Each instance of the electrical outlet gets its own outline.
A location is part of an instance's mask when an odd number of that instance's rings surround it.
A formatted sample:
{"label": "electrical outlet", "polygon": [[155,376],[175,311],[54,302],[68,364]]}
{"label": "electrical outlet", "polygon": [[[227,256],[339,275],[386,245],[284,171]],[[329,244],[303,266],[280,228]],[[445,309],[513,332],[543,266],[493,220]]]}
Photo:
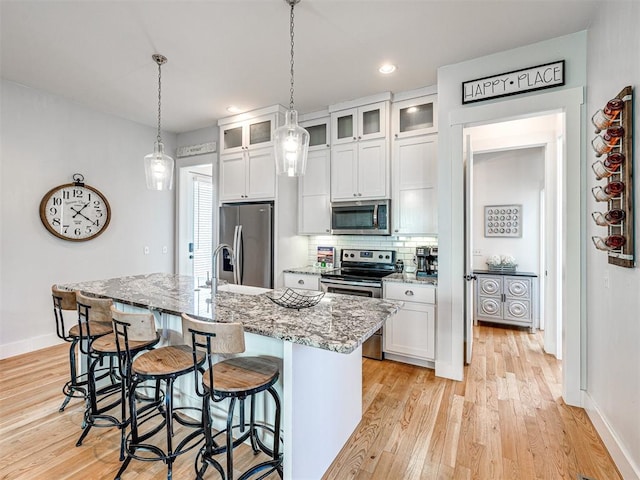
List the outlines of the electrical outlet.
{"label": "electrical outlet", "polygon": [[144,254],[144,255],[148,255],[150,252],[150,250],[149,246],[144,246],[143,250]]}
{"label": "electrical outlet", "polygon": [[481,250],[479,249],[474,249],[473,251],[473,255],[476,256],[481,256],[482,254]]}

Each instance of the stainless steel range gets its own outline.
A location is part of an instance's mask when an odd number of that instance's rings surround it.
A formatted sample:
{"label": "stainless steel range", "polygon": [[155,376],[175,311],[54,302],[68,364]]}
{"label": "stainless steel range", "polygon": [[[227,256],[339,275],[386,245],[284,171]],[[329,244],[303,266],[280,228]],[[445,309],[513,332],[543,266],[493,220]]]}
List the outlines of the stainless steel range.
{"label": "stainless steel range", "polygon": [[[396,252],[391,250],[366,250],[342,249],[340,257],[341,267],[322,274],[320,280],[321,288],[325,292],[354,295],[377,298],[382,298],[382,278],[395,272]],[[382,343],[382,337],[383,329],[381,328],[363,344],[363,357],[383,360]]]}

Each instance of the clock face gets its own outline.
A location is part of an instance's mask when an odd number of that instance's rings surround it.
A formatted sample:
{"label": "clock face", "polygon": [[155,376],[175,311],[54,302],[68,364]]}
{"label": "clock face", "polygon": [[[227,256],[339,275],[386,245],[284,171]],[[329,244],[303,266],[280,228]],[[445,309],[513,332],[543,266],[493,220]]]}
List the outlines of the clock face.
{"label": "clock face", "polygon": [[102,233],[108,225],[110,220],[110,207],[105,197],[93,187],[73,183],[52,188],[43,198],[40,205],[40,217],[45,227],[54,235],[65,240],[76,241],[84,241],[92,239]]}

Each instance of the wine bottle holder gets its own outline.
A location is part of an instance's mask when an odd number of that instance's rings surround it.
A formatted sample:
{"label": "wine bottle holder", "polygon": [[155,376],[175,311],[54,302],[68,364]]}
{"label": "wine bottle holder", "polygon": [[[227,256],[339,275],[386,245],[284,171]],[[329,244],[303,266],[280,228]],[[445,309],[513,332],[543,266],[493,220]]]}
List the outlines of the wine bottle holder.
{"label": "wine bottle holder", "polygon": [[[592,167],[596,179],[605,183],[598,183],[592,190],[593,197],[599,202],[606,203],[609,211],[623,212],[621,221],[613,223],[602,220],[605,214],[596,212],[592,215],[596,224],[606,230],[606,239],[599,235],[591,237],[596,248],[606,251],[608,256],[608,263],[624,267],[633,268],[635,263],[634,256],[634,225],[633,198],[633,90],[631,86],[626,86],[615,98],[623,101],[624,105],[613,121],[608,122],[607,127],[618,132],[618,138],[606,144],[607,132],[601,132],[602,109],[597,111],[593,118],[597,118],[601,121],[593,121],[598,134],[591,143],[597,158]],[[621,154],[625,160],[613,169],[606,168],[602,160],[608,155]],[[624,186],[623,190],[615,195],[604,193],[605,189],[610,190],[618,190],[610,187],[619,186],[621,181]],[[620,126],[624,131],[623,137],[619,137]]]}

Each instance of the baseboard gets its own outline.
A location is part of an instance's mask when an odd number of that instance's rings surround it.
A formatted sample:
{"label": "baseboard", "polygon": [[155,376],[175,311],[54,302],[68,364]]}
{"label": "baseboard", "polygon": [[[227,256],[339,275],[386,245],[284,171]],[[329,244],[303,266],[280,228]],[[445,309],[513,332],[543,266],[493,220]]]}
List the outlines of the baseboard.
{"label": "baseboard", "polygon": [[384,357],[386,359],[400,362],[432,369],[435,369],[435,362],[433,361],[425,360],[407,356],[389,353],[385,352]]}
{"label": "baseboard", "polygon": [[3,359],[30,352],[59,344],[62,342],[54,333],[35,337],[33,337],[16,342],[0,345],[0,359]]}
{"label": "baseboard", "polygon": [[583,393],[583,404],[587,414],[610,454],[620,473],[625,480],[640,480],[640,467],[634,463],[628,451],[619,440],[617,435],[603,415],[595,402],[585,390]]}

